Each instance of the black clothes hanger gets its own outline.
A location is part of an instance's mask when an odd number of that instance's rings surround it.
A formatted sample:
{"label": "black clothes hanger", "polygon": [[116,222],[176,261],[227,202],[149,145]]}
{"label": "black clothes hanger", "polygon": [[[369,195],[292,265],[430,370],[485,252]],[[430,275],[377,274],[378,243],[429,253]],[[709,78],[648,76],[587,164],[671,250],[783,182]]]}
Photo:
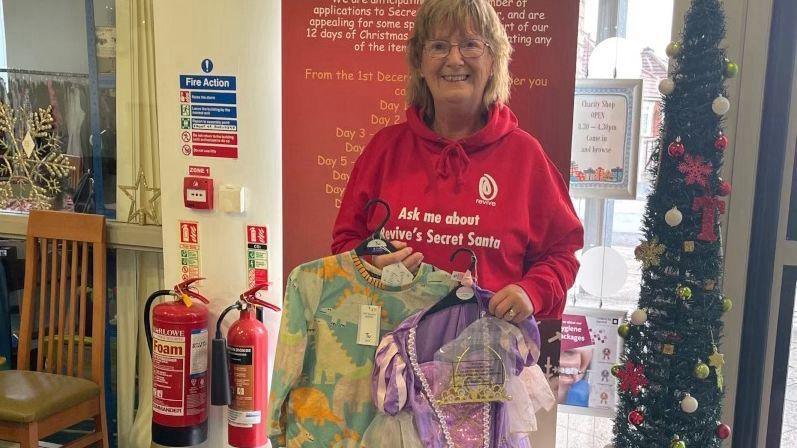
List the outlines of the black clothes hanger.
{"label": "black clothes hanger", "polygon": [[[423,321],[426,317],[439,311],[441,311],[452,306],[470,303],[476,303],[477,299],[474,293],[471,298],[464,300],[457,296],[457,292],[463,286],[457,286],[433,306],[422,316],[420,320]],[[450,257],[450,261],[453,262],[457,255],[461,252],[466,252],[470,254],[471,263],[468,269],[472,274],[473,278],[476,280],[477,258],[472,249],[465,247],[460,247],[454,251]]]}
{"label": "black clothes hanger", "polygon": [[373,198],[364,206],[364,212],[367,216],[368,210],[376,204],[381,204],[385,209],[386,213],[385,217],[374,231],[355,248],[355,252],[358,256],[371,255],[383,255],[387,253],[391,253],[397,250],[395,246],[383,238],[382,231],[384,227],[390,218],[391,214],[389,205],[384,201],[378,198]]}

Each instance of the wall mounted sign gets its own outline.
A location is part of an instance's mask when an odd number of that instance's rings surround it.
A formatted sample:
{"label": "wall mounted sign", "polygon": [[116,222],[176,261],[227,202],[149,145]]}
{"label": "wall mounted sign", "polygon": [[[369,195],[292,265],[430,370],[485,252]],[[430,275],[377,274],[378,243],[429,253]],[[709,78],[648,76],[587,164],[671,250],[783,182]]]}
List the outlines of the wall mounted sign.
{"label": "wall mounted sign", "polygon": [[587,198],[636,199],[637,168],[642,92],[642,79],[621,80],[617,79],[577,80],[574,102],[570,175],[571,192],[574,197]]}

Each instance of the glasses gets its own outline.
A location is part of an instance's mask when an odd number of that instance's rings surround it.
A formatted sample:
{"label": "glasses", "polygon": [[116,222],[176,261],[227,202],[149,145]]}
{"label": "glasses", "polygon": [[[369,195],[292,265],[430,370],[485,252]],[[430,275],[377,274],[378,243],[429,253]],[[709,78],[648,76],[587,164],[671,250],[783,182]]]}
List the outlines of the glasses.
{"label": "glasses", "polygon": [[457,46],[460,53],[463,58],[477,58],[484,54],[486,48],[490,47],[489,43],[478,39],[469,39],[458,43],[453,43],[442,40],[432,40],[426,42],[424,49],[429,56],[434,59],[439,59],[447,57],[450,53],[452,47]]}

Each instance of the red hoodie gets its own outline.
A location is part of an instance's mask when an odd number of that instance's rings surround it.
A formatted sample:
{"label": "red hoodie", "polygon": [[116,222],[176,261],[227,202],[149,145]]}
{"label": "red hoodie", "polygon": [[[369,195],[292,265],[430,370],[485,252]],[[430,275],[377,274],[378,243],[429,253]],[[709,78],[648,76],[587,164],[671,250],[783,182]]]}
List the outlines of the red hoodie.
{"label": "red hoodie", "polygon": [[[410,247],[424,255],[424,261],[446,270],[455,270],[448,258],[457,247],[466,246],[474,250],[478,258],[478,280],[481,286],[496,292],[512,282],[522,287],[530,297],[538,318],[561,317],[567,291],[573,284],[579,265],[573,253],[583,246],[583,228],[574,210],[563,179],[536,139],[518,127],[517,119],[507,106],[492,106],[486,126],[468,138],[454,141],[439,136],[425,124],[418,110],[413,108],[407,110],[407,122],[385,128],[376,134],[358,159],[351,175],[333,231],[332,252],[338,253],[355,248],[385,216],[380,206],[372,208],[367,221],[362,209],[371,198],[381,198],[391,206],[392,216],[384,228],[387,239],[406,241]],[[463,270],[463,261],[456,264]]]}

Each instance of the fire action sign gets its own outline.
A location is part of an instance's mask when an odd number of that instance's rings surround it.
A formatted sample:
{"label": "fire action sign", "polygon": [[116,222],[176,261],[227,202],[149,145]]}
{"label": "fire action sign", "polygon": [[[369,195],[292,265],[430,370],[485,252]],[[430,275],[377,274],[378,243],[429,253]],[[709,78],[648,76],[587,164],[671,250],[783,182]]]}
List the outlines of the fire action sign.
{"label": "fire action sign", "polygon": [[214,65],[210,59],[204,59],[200,65],[204,74],[179,74],[180,145],[182,153],[187,156],[227,158],[238,159],[238,123],[237,80],[236,76],[219,76],[211,74]]}

